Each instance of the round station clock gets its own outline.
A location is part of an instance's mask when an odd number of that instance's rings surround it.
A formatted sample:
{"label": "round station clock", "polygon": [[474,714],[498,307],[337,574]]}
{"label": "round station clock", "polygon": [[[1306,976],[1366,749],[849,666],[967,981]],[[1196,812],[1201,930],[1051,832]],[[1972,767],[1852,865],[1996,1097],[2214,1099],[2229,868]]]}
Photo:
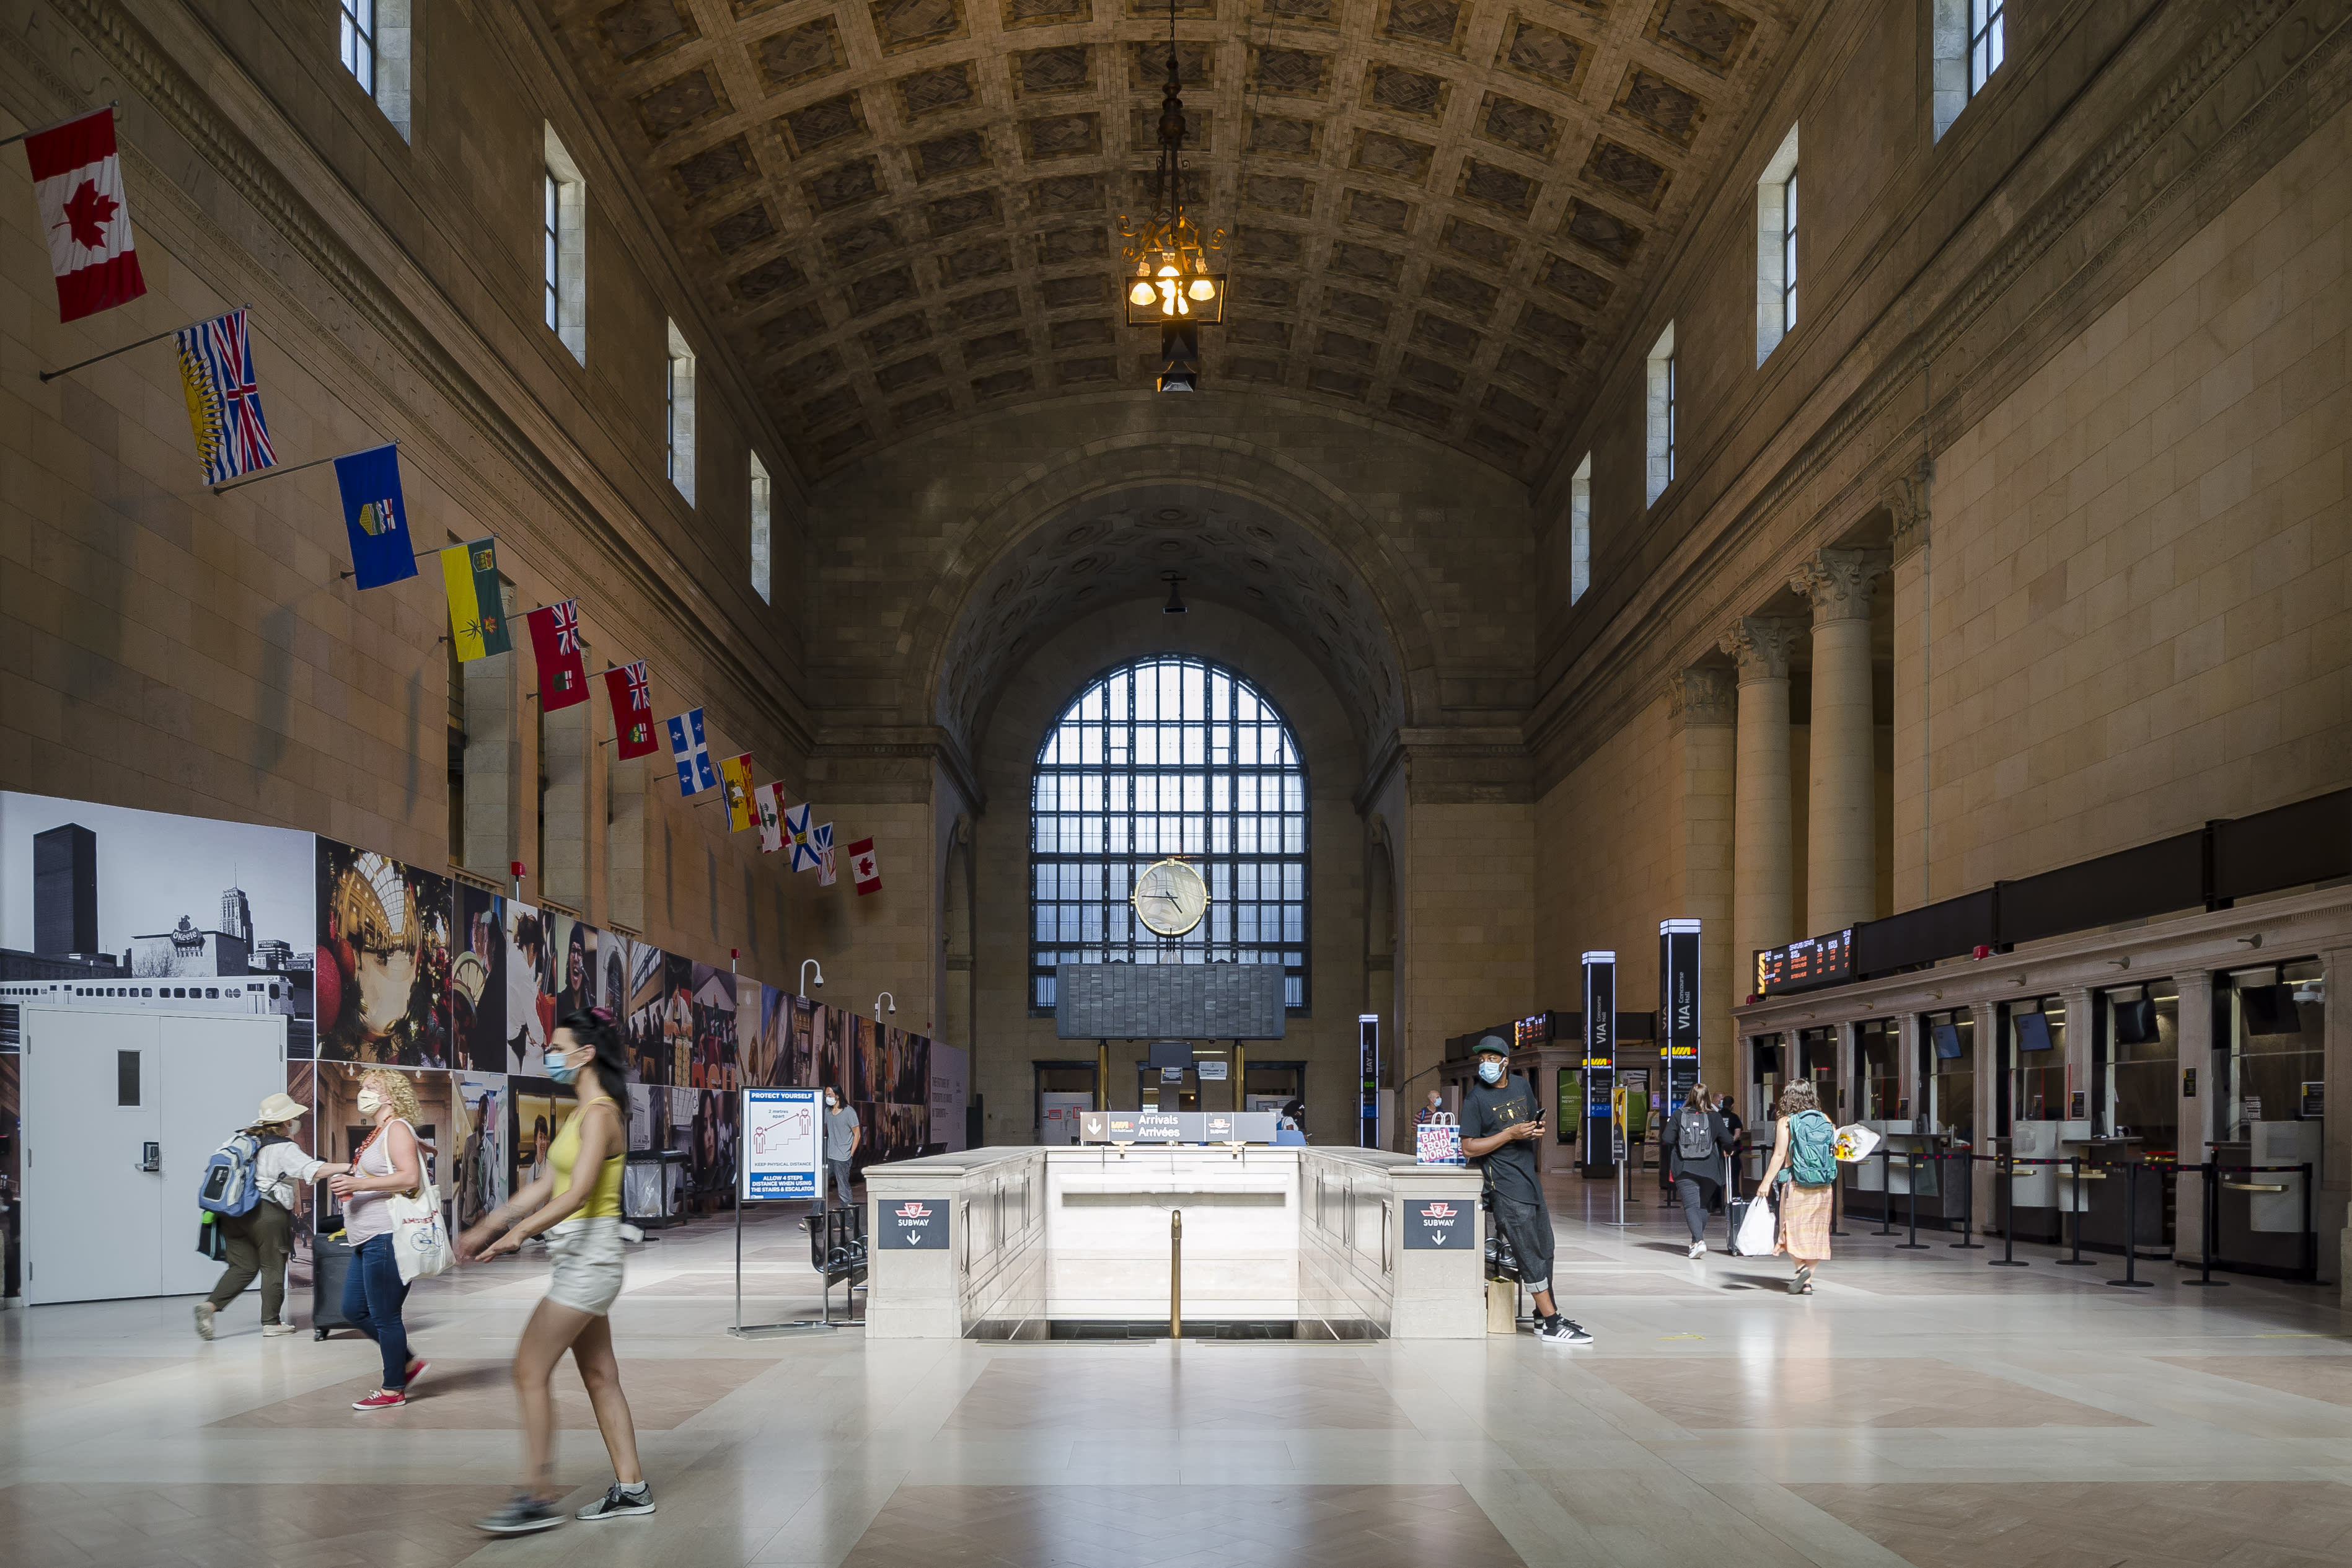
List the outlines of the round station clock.
{"label": "round station clock", "polygon": [[1196,927],[1205,913],[1209,897],[1206,884],[1197,869],[1182,860],[1169,858],[1150,865],[1139,875],[1130,900],[1139,919],[1150,930],[1164,937],[1181,936]]}

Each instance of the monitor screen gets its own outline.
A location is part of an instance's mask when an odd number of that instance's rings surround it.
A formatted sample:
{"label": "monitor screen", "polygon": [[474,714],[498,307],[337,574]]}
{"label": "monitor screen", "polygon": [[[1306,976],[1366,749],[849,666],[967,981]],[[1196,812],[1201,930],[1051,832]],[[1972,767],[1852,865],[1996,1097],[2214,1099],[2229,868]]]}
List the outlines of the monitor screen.
{"label": "monitor screen", "polygon": [[2117,1002],[2115,1007],[2115,1031],[2117,1043],[2131,1045],[2156,1043],[2160,1037],[2154,999],[2146,997],[2134,1001]]}
{"label": "monitor screen", "polygon": [[2015,1019],[2020,1051],[2047,1051],[2053,1047],[2046,1013],[2037,1009],[2017,1015]]}
{"label": "monitor screen", "polygon": [[1150,1047],[1149,1067],[1157,1069],[1173,1068],[1181,1069],[1195,1065],[1192,1045],[1188,1041],[1154,1041]]}
{"label": "monitor screen", "polygon": [[1958,1059],[1963,1056],[1962,1044],[1956,1026],[1948,1022],[1934,1025],[1933,1032],[1937,1057],[1945,1059]]}

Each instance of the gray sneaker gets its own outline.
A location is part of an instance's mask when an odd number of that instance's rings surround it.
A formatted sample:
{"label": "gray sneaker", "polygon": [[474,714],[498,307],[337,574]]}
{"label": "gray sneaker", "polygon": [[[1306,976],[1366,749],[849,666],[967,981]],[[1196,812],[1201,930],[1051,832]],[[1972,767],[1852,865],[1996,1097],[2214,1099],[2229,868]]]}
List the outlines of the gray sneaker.
{"label": "gray sneaker", "polygon": [[207,1300],[195,1304],[194,1312],[195,1331],[201,1340],[211,1341],[215,1336],[215,1321],[217,1311]]}
{"label": "gray sneaker", "polygon": [[512,1535],[540,1531],[561,1525],[563,1516],[553,1505],[523,1493],[519,1493],[496,1512],[477,1521],[478,1528],[488,1533],[501,1535]]}
{"label": "gray sneaker", "polygon": [[1586,1345],[1593,1342],[1593,1337],[1580,1325],[1560,1316],[1555,1316],[1548,1321],[1538,1322],[1535,1329],[1535,1336],[1542,1342],[1571,1345]]}
{"label": "gray sneaker", "polygon": [[615,1482],[602,1498],[580,1510],[575,1517],[583,1521],[595,1521],[627,1516],[650,1514],[656,1511],[656,1505],[650,1495],[649,1483],[640,1482],[632,1487]]}

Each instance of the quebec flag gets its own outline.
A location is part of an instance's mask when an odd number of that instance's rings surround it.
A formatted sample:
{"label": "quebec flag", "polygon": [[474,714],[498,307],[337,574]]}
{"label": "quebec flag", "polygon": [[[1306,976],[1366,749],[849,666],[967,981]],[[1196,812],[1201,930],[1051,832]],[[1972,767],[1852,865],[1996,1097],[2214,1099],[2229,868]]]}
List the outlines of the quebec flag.
{"label": "quebec flag", "polygon": [[718,779],[707,748],[703,710],[699,707],[667,720],[674,759],[677,771],[681,795],[689,796],[718,786]]}

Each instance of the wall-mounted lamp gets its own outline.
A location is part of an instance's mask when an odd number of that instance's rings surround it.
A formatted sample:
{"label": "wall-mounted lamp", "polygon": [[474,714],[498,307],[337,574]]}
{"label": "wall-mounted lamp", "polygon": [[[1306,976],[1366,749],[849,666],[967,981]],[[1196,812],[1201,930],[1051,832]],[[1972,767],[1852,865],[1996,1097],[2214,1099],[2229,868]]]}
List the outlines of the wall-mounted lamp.
{"label": "wall-mounted lamp", "polygon": [[1162,607],[1164,615],[1187,614],[1189,608],[1181,598],[1180,584],[1186,579],[1182,575],[1171,570],[1161,574],[1161,579],[1169,584],[1170,590],[1168,601]]}
{"label": "wall-mounted lamp", "polygon": [[821,964],[814,959],[803,960],[801,969],[801,978],[800,994],[803,998],[807,995],[809,985],[808,980],[809,971],[813,968],[816,969],[814,984],[821,989],[824,983]]}

